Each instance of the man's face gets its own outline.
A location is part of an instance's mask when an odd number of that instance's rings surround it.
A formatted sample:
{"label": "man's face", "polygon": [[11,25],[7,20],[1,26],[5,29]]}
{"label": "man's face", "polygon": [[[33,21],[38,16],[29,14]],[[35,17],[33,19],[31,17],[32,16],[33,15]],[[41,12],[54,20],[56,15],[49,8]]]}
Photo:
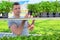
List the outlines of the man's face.
{"label": "man's face", "polygon": [[14,5],[13,7],[13,11],[15,15],[19,15],[20,13],[20,5]]}

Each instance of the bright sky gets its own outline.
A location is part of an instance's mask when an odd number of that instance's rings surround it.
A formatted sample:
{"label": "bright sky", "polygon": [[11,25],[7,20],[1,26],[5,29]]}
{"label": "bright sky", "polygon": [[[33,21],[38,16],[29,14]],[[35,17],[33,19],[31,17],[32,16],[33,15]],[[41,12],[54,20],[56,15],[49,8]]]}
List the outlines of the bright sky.
{"label": "bright sky", "polygon": [[[37,3],[43,1],[57,1],[55,0],[10,0],[12,2],[21,2],[21,4],[30,3],[30,4],[35,3]],[[21,9],[25,9],[24,10],[26,9],[26,5],[22,5]],[[24,2],[24,1],[28,1],[29,2]],[[5,0],[7,1],[9,0],[7,0]],[[57,0],[59,1],[60,1],[60,0]],[[1,0],[0,1],[1,3]],[[22,1],[23,1],[23,2],[22,3]]]}
{"label": "bright sky", "polygon": [[37,3],[43,1],[57,1],[55,0],[29,0],[29,3]]}
{"label": "bright sky", "polygon": [[[55,0],[9,0],[14,2],[25,1],[30,1],[27,3],[35,3],[43,1],[57,1]],[[60,1],[60,0],[57,0],[59,1]],[[1,1],[2,0],[0,0],[0,1]]]}

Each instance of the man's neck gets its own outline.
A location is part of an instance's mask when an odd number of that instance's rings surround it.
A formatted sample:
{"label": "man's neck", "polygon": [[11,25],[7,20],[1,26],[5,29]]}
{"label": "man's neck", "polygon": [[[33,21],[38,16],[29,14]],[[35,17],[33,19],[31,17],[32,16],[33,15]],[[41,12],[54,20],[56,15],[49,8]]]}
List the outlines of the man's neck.
{"label": "man's neck", "polygon": [[14,14],[15,18],[20,18],[20,15],[15,15]]}

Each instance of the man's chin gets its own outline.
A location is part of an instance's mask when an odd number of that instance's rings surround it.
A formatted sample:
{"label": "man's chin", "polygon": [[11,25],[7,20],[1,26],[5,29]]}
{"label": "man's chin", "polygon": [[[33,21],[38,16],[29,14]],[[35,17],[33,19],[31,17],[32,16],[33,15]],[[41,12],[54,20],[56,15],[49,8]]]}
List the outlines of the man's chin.
{"label": "man's chin", "polygon": [[15,14],[19,16],[21,14]]}

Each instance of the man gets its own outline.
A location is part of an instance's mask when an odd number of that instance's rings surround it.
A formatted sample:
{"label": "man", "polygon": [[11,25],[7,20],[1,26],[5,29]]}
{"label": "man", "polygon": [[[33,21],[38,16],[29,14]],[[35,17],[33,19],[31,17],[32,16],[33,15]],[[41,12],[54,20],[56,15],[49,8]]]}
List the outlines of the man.
{"label": "man", "polygon": [[[31,30],[33,30],[34,26],[34,21],[33,19],[32,24],[30,24],[26,21],[28,20],[9,20],[8,23],[10,30],[14,33],[12,34],[19,35],[26,35],[27,36],[29,34],[28,29]],[[21,17],[20,14],[20,7],[19,3],[15,2],[13,5],[13,10],[14,16],[10,17],[13,18],[19,18],[17,19],[22,18],[30,18],[31,16],[27,14],[26,15],[25,17]]]}

